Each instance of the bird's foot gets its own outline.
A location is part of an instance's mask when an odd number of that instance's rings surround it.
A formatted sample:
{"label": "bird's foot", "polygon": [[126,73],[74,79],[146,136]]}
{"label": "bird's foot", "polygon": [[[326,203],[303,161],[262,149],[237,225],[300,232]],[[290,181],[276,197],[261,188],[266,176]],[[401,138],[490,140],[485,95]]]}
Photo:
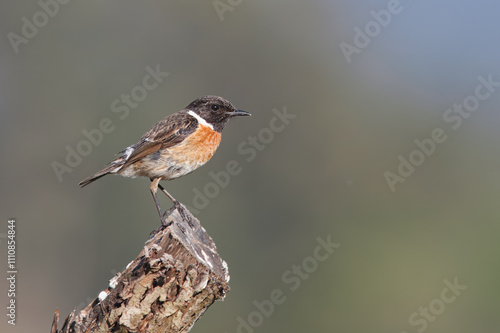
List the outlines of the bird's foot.
{"label": "bird's foot", "polygon": [[153,238],[155,234],[166,228],[172,224],[173,222],[174,221],[167,222],[167,219],[169,214],[166,213],[169,211],[166,211],[160,218],[160,222],[161,222],[160,226],[154,230],[149,234],[149,239]]}
{"label": "bird's foot", "polygon": [[167,227],[171,224],[173,223],[171,222],[167,222],[165,216],[165,215],[160,219],[161,223],[161,226],[165,226]]}
{"label": "bird's foot", "polygon": [[167,227],[163,224],[163,220],[161,225],[157,228],[150,232],[149,237],[149,239],[151,239],[159,232],[165,228]]}
{"label": "bird's foot", "polygon": [[179,201],[175,200],[173,202],[173,206],[164,212],[162,217],[161,219],[162,225],[166,225],[167,226],[171,224],[166,222],[166,221],[169,215],[173,213],[174,210],[182,208],[181,207],[181,205]]}

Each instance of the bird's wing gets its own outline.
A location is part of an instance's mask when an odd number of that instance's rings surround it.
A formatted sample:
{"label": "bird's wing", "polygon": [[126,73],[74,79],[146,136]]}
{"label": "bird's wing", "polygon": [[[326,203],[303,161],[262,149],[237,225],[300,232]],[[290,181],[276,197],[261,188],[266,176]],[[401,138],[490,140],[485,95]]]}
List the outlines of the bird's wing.
{"label": "bird's wing", "polygon": [[173,114],[163,119],[152,128],[144,135],[128,158],[123,167],[124,168],[161,149],[165,149],[176,145],[183,141],[188,136],[195,131],[198,126],[197,120],[193,117],[183,112],[178,112],[180,113]]}

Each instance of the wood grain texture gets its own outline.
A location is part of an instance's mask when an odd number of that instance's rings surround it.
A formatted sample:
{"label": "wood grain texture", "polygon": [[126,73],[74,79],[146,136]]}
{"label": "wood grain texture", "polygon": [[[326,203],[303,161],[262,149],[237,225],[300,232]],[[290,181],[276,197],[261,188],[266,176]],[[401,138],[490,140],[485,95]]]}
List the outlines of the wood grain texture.
{"label": "wood grain texture", "polygon": [[167,222],[169,226],[162,226],[154,231],[141,252],[125,269],[111,280],[109,287],[84,309],[78,313],[72,312],[66,319],[61,329],[58,329],[58,314],[57,310],[52,325],[51,333],[82,332],[188,332],[195,322],[216,300],[223,299],[229,290],[229,276],[226,263],[218,255],[214,242],[197,220],[183,205],[179,204],[168,212]]}

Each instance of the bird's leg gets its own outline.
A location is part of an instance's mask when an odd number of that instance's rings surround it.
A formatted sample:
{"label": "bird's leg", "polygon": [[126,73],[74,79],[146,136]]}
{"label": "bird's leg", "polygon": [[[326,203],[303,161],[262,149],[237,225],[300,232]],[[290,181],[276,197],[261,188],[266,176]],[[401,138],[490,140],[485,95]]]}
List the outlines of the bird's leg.
{"label": "bird's leg", "polygon": [[[156,196],[156,192],[159,185],[160,178],[155,178],[150,180],[152,181],[150,188],[152,194],[154,199],[155,204],[159,214],[161,222],[162,226],[163,225],[167,224],[162,215],[161,209]],[[160,188],[162,188],[161,186],[160,184]]]}
{"label": "bird's leg", "polygon": [[168,197],[173,203],[174,205],[166,211],[165,210],[164,216],[169,216],[175,209],[180,210],[182,207],[178,201],[172,196],[159,184],[158,186]]}
{"label": "bird's leg", "polygon": [[178,201],[165,190],[161,184],[158,184],[158,186],[167,196],[174,204],[174,206],[178,205]]}

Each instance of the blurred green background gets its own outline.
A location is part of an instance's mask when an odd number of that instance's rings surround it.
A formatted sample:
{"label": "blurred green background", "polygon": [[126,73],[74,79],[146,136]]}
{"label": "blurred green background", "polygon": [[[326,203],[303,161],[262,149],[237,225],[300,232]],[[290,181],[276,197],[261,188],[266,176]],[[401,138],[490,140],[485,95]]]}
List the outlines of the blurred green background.
{"label": "blurred green background", "polygon": [[[4,313],[0,326],[2,332],[48,332],[56,307],[61,311],[61,322],[74,307],[81,309],[106,288],[110,279],[138,254],[149,234],[159,223],[147,180],[108,176],[81,190],[76,183],[103,167],[118,151],[135,142],[158,120],[179,110],[201,95],[221,95],[254,117],[234,119],[226,127],[221,145],[213,160],[190,176],[163,184],[178,200],[194,208],[194,194],[213,181],[209,172],[220,172],[233,159],[242,169],[197,215],[229,265],[231,290],[224,302],[215,303],[193,327],[192,332],[498,332],[500,260],[499,221],[500,172],[499,87],[492,86],[490,96],[481,101],[456,130],[443,118],[448,109],[474,95],[481,77],[500,83],[498,3],[490,1],[463,2],[393,1],[206,1],[145,2],[123,1],[71,1],[48,9],[53,15],[36,14],[44,9],[36,2],[4,2],[0,11],[0,105],[1,193],[0,266],[6,272],[7,218],[17,218],[18,262],[17,326],[10,326]],[[103,118],[109,118],[114,128],[59,180],[52,163],[66,164],[67,147],[84,149],[85,131],[96,129]],[[124,94],[139,93],[148,67],[170,73],[125,114],[111,105]],[[397,175],[401,157],[408,160],[411,154],[420,164],[404,182],[396,183],[393,192],[385,178],[386,171]],[[422,162],[415,140],[426,141],[437,127],[448,136]],[[258,314],[255,302],[267,300],[276,288],[287,298],[269,314]],[[318,262],[313,259],[318,237],[325,240],[341,244],[326,260]],[[270,138],[273,109],[296,116]],[[441,295],[452,296],[444,281],[454,282],[467,286],[449,305]],[[24,29],[30,37],[23,40],[23,25],[36,19],[40,26],[35,32]],[[250,137],[258,137],[252,160],[241,148],[250,147]],[[7,306],[6,279],[0,279],[2,305]],[[360,46],[346,58],[340,45]],[[170,203],[160,194],[163,209]],[[255,326],[242,327],[242,320]]]}

